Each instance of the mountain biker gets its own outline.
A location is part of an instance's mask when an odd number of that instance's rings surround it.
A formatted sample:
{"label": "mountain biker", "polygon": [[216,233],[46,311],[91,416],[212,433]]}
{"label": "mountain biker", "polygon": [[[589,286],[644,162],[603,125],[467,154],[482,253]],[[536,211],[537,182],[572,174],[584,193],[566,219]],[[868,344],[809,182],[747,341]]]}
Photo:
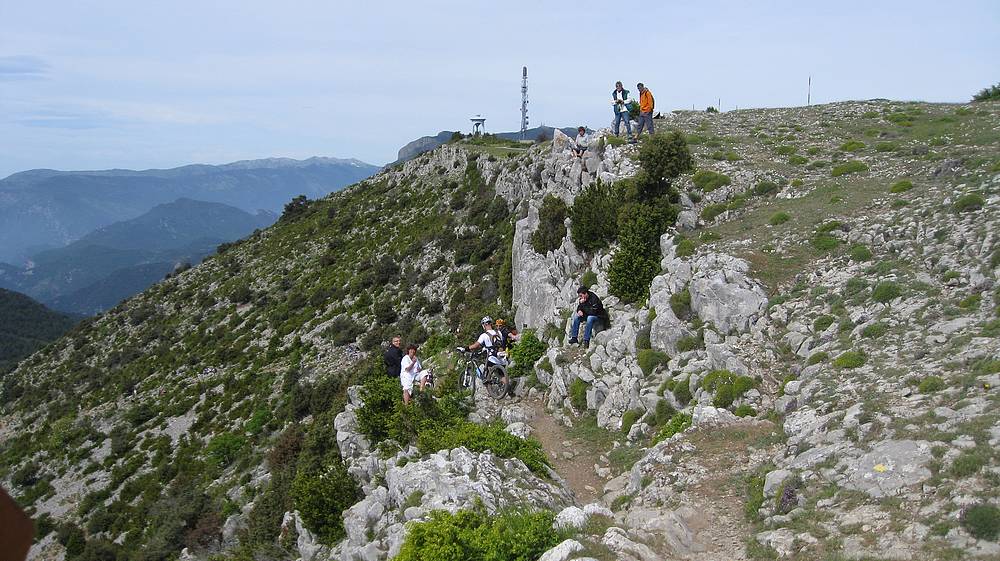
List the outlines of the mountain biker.
{"label": "mountain biker", "polygon": [[403,390],[403,397],[404,403],[409,404],[412,394],[413,384],[415,380],[419,379],[420,384],[419,391],[423,392],[429,375],[431,371],[423,369],[421,362],[416,356],[417,345],[413,344],[409,344],[406,350],[406,354],[401,358],[400,373],[400,379]]}
{"label": "mountain biker", "polygon": [[[481,325],[483,332],[475,341],[463,350],[472,351],[482,348],[486,350],[487,354],[487,360],[491,363],[505,367],[508,363],[504,358],[497,355],[501,348],[501,334],[493,328],[493,319],[489,316],[484,316],[481,320]],[[502,380],[505,388],[508,383],[508,377],[504,369],[504,376]]]}

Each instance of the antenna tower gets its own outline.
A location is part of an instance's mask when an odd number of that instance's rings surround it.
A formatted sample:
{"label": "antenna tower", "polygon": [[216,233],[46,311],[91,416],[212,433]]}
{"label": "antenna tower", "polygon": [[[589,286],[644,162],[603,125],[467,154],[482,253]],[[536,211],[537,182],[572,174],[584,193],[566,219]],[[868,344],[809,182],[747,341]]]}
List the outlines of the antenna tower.
{"label": "antenna tower", "polygon": [[521,118],[520,139],[524,141],[528,125],[528,118],[527,107],[528,103],[527,86],[527,68],[525,65],[522,69],[522,82],[521,91],[522,95],[521,106]]}

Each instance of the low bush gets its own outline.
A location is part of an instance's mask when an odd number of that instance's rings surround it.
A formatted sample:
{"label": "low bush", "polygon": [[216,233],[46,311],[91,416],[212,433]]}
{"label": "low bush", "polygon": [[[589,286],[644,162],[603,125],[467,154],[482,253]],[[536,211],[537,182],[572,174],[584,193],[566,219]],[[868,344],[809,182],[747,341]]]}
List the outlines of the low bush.
{"label": "low bush", "polygon": [[591,287],[597,284],[598,280],[597,274],[593,270],[588,270],[581,276],[580,281],[581,285]]}
{"label": "low bush", "polygon": [[675,252],[677,257],[689,257],[694,255],[696,247],[695,242],[687,238],[681,238],[677,244]]}
{"label": "low bush", "polygon": [[795,154],[788,157],[788,163],[791,165],[802,165],[808,163],[809,159],[804,156]]}
{"label": "low bush", "polygon": [[475,452],[491,451],[499,457],[520,459],[532,472],[547,477],[549,463],[540,443],[533,439],[522,439],[506,432],[503,425],[499,423],[483,425],[464,420],[460,420],[450,425],[442,425],[434,422],[428,423],[420,429],[417,439],[417,446],[421,453],[428,454],[441,450],[463,447]]}
{"label": "low bush", "polygon": [[862,331],[862,336],[866,338],[878,339],[888,331],[888,325],[883,322],[876,322],[865,327]]}
{"label": "low bush", "polygon": [[918,391],[925,394],[932,393],[943,390],[946,386],[945,381],[940,376],[930,375],[921,380],[918,386]]}
{"label": "low bush", "polygon": [[828,328],[836,321],[836,318],[830,315],[822,315],[813,320],[813,329],[814,333],[819,333],[824,332]]}
{"label": "low bush", "polygon": [[875,144],[875,150],[882,153],[889,152],[893,152],[898,149],[898,145],[892,142],[879,142]]}
{"label": "low bush", "polygon": [[780,155],[792,155],[796,153],[798,149],[796,146],[790,145],[780,145],[775,148],[775,152]]}
{"label": "low bush", "polygon": [[645,411],[641,409],[630,409],[623,414],[622,421],[621,432],[627,435],[630,431],[631,427],[641,418]]}
{"label": "low bush", "polygon": [[973,102],[991,101],[1000,100],[1000,83],[987,87],[975,94],[972,99]]}
{"label": "low bush", "polygon": [[1000,509],[996,506],[988,504],[977,504],[964,510],[961,517],[961,524],[969,533],[978,539],[996,541],[1000,533]]}
{"label": "low bush", "polygon": [[671,309],[676,317],[684,321],[688,320],[691,316],[692,311],[691,306],[691,297],[690,292],[687,288],[670,295],[670,303]]}
{"label": "low bush", "polygon": [[963,299],[958,303],[958,307],[964,310],[972,310],[977,309],[981,306],[982,296],[979,294],[973,294]]}
{"label": "low bush", "polygon": [[677,402],[683,406],[690,402],[692,398],[692,395],[690,389],[689,378],[683,378],[685,379],[675,381],[672,393]]}
{"label": "low bush", "polygon": [[815,233],[810,239],[810,244],[816,249],[820,251],[830,251],[836,248],[840,244],[840,240],[831,234],[825,233]]}
{"label": "low bush", "polygon": [[780,190],[780,186],[776,183],[772,181],[763,181],[758,183],[757,183],[753,189],[754,194],[759,196],[763,196],[775,193]]}
{"label": "low bush", "polygon": [[504,510],[490,517],[481,504],[471,510],[461,510],[455,513],[439,510],[431,512],[427,520],[411,523],[399,553],[394,559],[398,561],[465,561],[469,560],[510,561],[533,561],[565,538],[562,532],[553,531],[552,527],[555,517],[551,511]]}
{"label": "low bush", "polygon": [[984,198],[980,195],[975,193],[971,193],[959,197],[955,202],[953,206],[957,212],[968,212],[982,209],[986,202]]}
{"label": "low bush", "polygon": [[225,467],[232,463],[246,445],[246,439],[241,435],[230,433],[223,433],[212,438],[206,449],[206,453],[210,459],[216,463],[219,467]]}
{"label": "low bush", "polygon": [[699,170],[692,178],[694,185],[703,192],[711,192],[721,187],[732,184],[729,176],[709,170]]}
{"label": "low bush", "polygon": [[851,260],[857,262],[862,262],[869,261],[872,257],[872,253],[868,247],[862,244],[855,244],[851,246],[849,253]]}
{"label": "low bush", "polygon": [[839,148],[840,151],[849,152],[857,152],[865,148],[865,143],[855,140],[850,140],[840,145]]}
{"label": "low bush", "polygon": [[877,302],[885,304],[899,297],[902,293],[901,287],[896,283],[892,281],[884,281],[875,285],[872,291],[872,299]]}
{"label": "low bush", "polygon": [[578,411],[586,411],[587,403],[586,393],[589,388],[589,384],[578,378],[576,378],[570,383],[569,392],[572,406]]}
{"label": "low bush", "polygon": [[606,247],[617,238],[617,224],[616,219],[620,207],[625,199],[624,192],[628,187],[628,182],[624,181],[611,185],[597,181],[582,191],[575,199],[570,213],[572,220],[571,239],[581,251],[589,252]]}
{"label": "low bush", "polygon": [[649,376],[657,367],[666,365],[670,359],[665,353],[651,349],[644,349],[639,351],[638,356],[638,363],[645,376]]}
{"label": "low bush", "polygon": [[828,361],[829,357],[828,353],[824,351],[820,351],[810,355],[807,361],[807,365],[814,365],[823,362]]}
{"label": "low bush", "polygon": [[790,214],[786,212],[781,211],[772,215],[769,220],[769,225],[775,226],[783,224],[791,218]]}
{"label": "low bush", "polygon": [[857,160],[852,160],[845,163],[834,166],[831,170],[832,177],[839,177],[845,175],[854,173],[865,172],[869,170],[868,166],[862,162]]}
{"label": "low bush", "polygon": [[674,414],[671,418],[656,435],[653,440],[654,444],[667,439],[678,433],[682,432],[691,426],[692,420],[691,415],[679,412]]}
{"label": "low bush", "polygon": [[712,222],[717,217],[728,210],[728,205],[723,203],[715,203],[704,206],[699,216],[706,222]]}
{"label": "low bush", "polygon": [[661,426],[666,423],[672,418],[676,411],[666,399],[660,399],[656,404],[652,418],[647,422],[654,426]]}
{"label": "low bush", "polygon": [[534,250],[539,254],[543,255],[558,248],[566,234],[565,219],[568,213],[567,206],[562,199],[550,194],[544,197],[539,213],[539,224],[536,230],[531,235],[531,243]]}
{"label": "low bush", "polygon": [[322,543],[333,546],[345,536],[342,513],[363,497],[361,491],[342,463],[338,462],[318,474],[307,474],[304,470],[297,475],[292,485],[292,495],[295,508],[299,513],[306,527],[317,536]]}
{"label": "low bush", "polygon": [[547,345],[538,338],[534,330],[529,329],[523,332],[519,340],[511,350],[511,357],[514,363],[509,370],[509,375],[515,377],[521,377],[531,375],[535,362],[544,354],[547,349]]}
{"label": "low bush", "polygon": [[678,352],[682,353],[698,349],[704,348],[704,343],[702,337],[698,336],[686,336],[679,339],[676,345]]}
{"label": "low bush", "polygon": [[833,366],[839,369],[850,369],[857,368],[864,365],[867,360],[867,356],[862,351],[847,351],[838,356],[833,362]]}
{"label": "low bush", "polygon": [[960,455],[953,460],[950,471],[952,475],[959,478],[972,476],[979,472],[983,467],[989,463],[989,458],[988,454],[979,449],[964,450]]}
{"label": "low bush", "polygon": [[715,370],[706,375],[702,382],[702,388],[710,392],[714,392],[713,403],[714,407],[727,408],[737,399],[741,397],[755,385],[754,380],[747,376],[739,376],[728,370]]}
{"label": "low bush", "polygon": [[913,186],[912,182],[908,180],[901,180],[891,185],[889,191],[895,194],[902,193],[911,190]]}
{"label": "low bush", "polygon": [[735,415],[739,417],[754,417],[758,414],[755,408],[748,404],[742,404],[734,411]]}

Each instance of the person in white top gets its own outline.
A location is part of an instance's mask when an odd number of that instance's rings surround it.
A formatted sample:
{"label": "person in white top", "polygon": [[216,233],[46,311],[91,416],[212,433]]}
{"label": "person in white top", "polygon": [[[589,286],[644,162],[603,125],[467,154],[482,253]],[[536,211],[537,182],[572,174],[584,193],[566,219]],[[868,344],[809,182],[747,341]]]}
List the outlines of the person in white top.
{"label": "person in white top", "polygon": [[572,148],[573,153],[577,158],[581,158],[588,148],[589,142],[585,127],[581,126],[578,129],[578,134],[576,138],[575,144]]}
{"label": "person in white top", "polygon": [[403,403],[410,404],[414,382],[419,380],[419,391],[424,391],[425,386],[429,370],[423,369],[421,362],[416,356],[417,346],[413,344],[407,346],[406,352],[401,361],[400,379],[403,392]]}
{"label": "person in white top", "polygon": [[[507,361],[496,354],[500,350],[496,343],[500,338],[499,333],[493,329],[493,321],[491,317],[486,316],[481,319],[481,324],[483,331],[479,336],[476,341],[468,346],[466,350],[473,351],[483,347],[487,352],[489,362],[503,366],[507,366]],[[506,374],[503,379],[505,387],[509,380]]]}

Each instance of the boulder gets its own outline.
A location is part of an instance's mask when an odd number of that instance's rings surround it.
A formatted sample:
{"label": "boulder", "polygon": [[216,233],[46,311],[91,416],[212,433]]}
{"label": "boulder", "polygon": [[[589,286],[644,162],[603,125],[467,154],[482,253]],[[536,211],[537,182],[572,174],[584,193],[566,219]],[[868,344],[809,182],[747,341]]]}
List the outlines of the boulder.
{"label": "boulder", "polygon": [[540,557],[538,561],[566,561],[572,558],[577,553],[584,550],[584,546],[578,541],[571,539],[566,539],[558,545],[547,551]]}
{"label": "boulder", "polygon": [[932,472],[924,465],[932,459],[930,443],[923,441],[901,440],[886,440],[877,444],[867,453],[849,464],[843,475],[843,486],[864,492],[875,498],[881,498],[897,495],[906,488],[920,483],[931,477]]}

